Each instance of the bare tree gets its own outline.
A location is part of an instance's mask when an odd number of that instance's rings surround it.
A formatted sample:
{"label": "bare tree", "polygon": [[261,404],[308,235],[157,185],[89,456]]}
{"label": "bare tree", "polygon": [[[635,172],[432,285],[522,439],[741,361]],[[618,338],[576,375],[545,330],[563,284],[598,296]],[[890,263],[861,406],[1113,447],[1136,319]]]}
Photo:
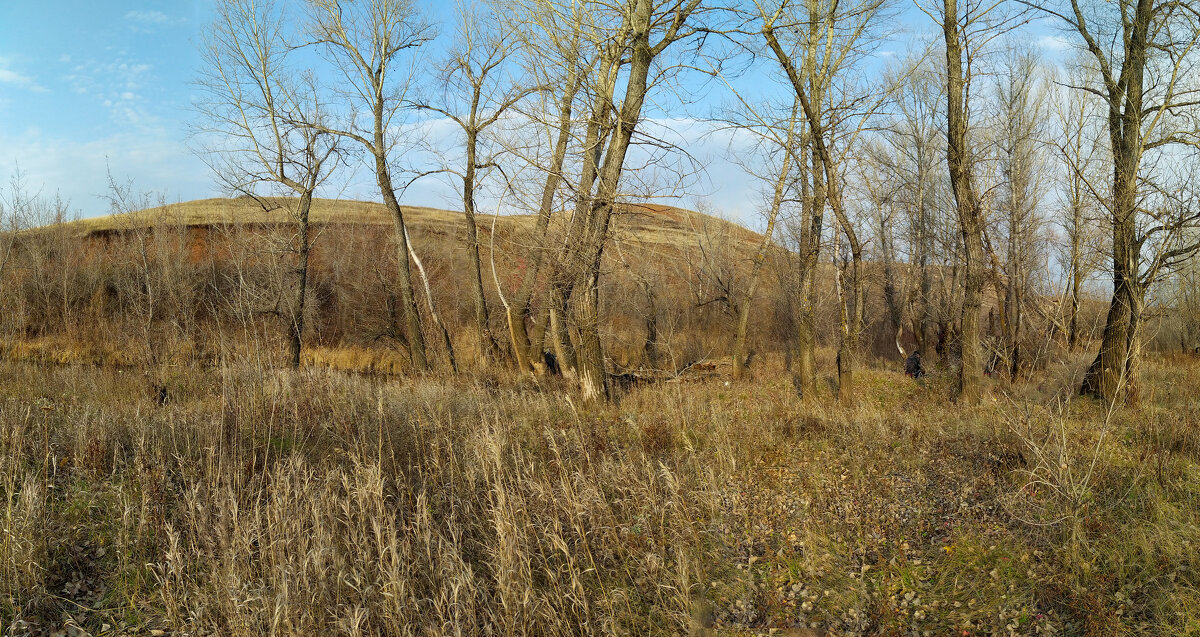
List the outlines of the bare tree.
{"label": "bare tree", "polygon": [[[788,79],[807,121],[814,165],[813,175],[823,176],[824,183],[814,180],[814,191],[824,191],[824,196],[814,198],[814,206],[829,205],[847,241],[852,269],[850,293],[838,296],[841,337],[838,353],[839,399],[846,404],[854,403],[854,375],[863,319],[863,243],[845,205],[841,157],[833,148],[841,131],[845,136],[841,141],[847,148],[867,121],[860,113],[873,111],[871,92],[857,87],[844,89],[840,95],[841,103],[831,106],[833,81],[871,47],[876,21],[886,6],[884,0],[865,0],[845,6],[835,1],[807,0],[797,15],[787,0],[769,10],[756,2],[763,38]],[[839,129],[857,112],[859,116],[858,127],[849,126],[849,135]],[[781,34],[801,33],[785,45],[779,38]],[[811,388],[811,378],[806,380],[801,376],[801,394]],[[802,63],[799,67],[793,62],[799,51]],[[805,356],[802,352],[802,370]]]}
{"label": "bare tree", "polygon": [[[577,339],[575,345],[576,367],[584,400],[595,400],[608,395],[606,372],[599,330],[599,281],[601,262],[626,158],[647,97],[656,60],[673,44],[690,36],[696,31],[687,24],[700,5],[700,0],[673,0],[658,4],[645,0],[629,0],[616,13],[608,35],[597,45],[604,51],[597,66],[598,75],[592,85],[592,108],[584,143],[584,163],[576,191],[577,205],[568,237],[567,268],[571,282],[562,292],[563,301],[568,302]],[[614,99],[616,85],[623,76],[626,83],[620,103]]]}
{"label": "bare tree", "polygon": [[[384,203],[392,218],[397,254],[400,299],[405,319],[407,345],[413,368],[424,372],[429,367],[412,278],[410,251],[403,211],[397,198],[393,177],[393,152],[400,143],[401,123],[397,119],[406,103],[411,76],[405,74],[404,62],[432,38],[432,30],[412,0],[308,0],[311,32],[317,44],[321,45],[342,75],[346,122],[335,127],[306,121],[317,130],[354,141],[368,153]],[[370,114],[369,123],[361,123],[356,115],[361,111]]]}
{"label": "bare tree", "polygon": [[1004,211],[1006,252],[1003,268],[1005,279],[1004,297],[1001,309],[1005,348],[1009,375],[1015,378],[1022,363],[1022,326],[1025,322],[1026,299],[1029,295],[1039,228],[1038,206],[1042,193],[1040,186],[1043,165],[1040,148],[1047,113],[1045,105],[1046,92],[1041,82],[1038,59],[1031,53],[1018,53],[1013,51],[1004,62],[999,76],[996,96],[999,109],[999,143],[1001,179],[1001,206]]}
{"label": "bare tree", "polygon": [[979,336],[983,285],[986,268],[983,239],[984,227],[984,212],[976,175],[978,154],[973,150],[971,132],[971,90],[978,68],[980,51],[1003,29],[1002,3],[996,0],[966,0],[961,13],[957,0],[943,0],[939,7],[921,8],[942,27],[945,52],[947,166],[955,201],[963,252],[962,269],[963,296],[959,332],[960,350],[959,388],[960,400],[971,405],[980,400],[983,369]]}
{"label": "bare tree", "polygon": [[890,331],[894,336],[895,346],[901,358],[907,355],[902,340],[907,305],[904,300],[908,296],[902,288],[908,284],[908,278],[901,280],[895,229],[897,225],[898,210],[903,207],[903,192],[909,185],[905,180],[891,179],[900,162],[890,155],[890,148],[881,143],[868,145],[866,156],[859,161],[861,182],[867,192],[869,204],[874,209],[875,231],[883,273],[882,290],[890,321]]}
{"label": "bare tree", "polygon": [[25,187],[23,174],[17,164],[11,177],[7,194],[0,193],[0,284],[4,283],[3,278],[8,265],[12,258],[18,234],[25,224],[25,219],[29,203],[25,193]]}
{"label": "bare tree", "polygon": [[460,6],[457,39],[438,81],[444,88],[439,101],[419,101],[416,108],[440,114],[455,123],[462,131],[464,137],[462,170],[450,169],[461,179],[463,208],[465,216],[475,318],[481,367],[499,354],[499,348],[489,326],[490,320],[483,284],[476,217],[476,192],[482,172],[497,167],[495,158],[482,153],[481,140],[491,127],[531,91],[514,81],[506,64],[516,43],[516,35],[511,27],[502,22],[482,4]]}
{"label": "bare tree", "polygon": [[[1058,19],[1084,47],[1098,81],[1077,87],[1099,98],[1105,105],[1112,163],[1111,201],[1108,208],[1112,229],[1112,297],[1099,353],[1084,380],[1082,389],[1108,401],[1115,401],[1127,390],[1129,399],[1137,399],[1140,326],[1147,288],[1164,268],[1169,268],[1193,254],[1200,246],[1182,231],[1196,222],[1196,212],[1163,199],[1173,189],[1167,174],[1154,172],[1155,162],[1146,163],[1147,154],[1154,160],[1179,147],[1200,148],[1200,130],[1195,112],[1200,104],[1197,51],[1200,46],[1200,8],[1186,0],[1118,0],[1104,4],[1076,0],[1046,1],[1020,0]],[[1160,248],[1145,254],[1146,248],[1156,245]]]}
{"label": "bare tree", "polygon": [[934,297],[934,267],[938,258],[939,214],[938,197],[943,185],[938,165],[944,154],[943,116],[939,104],[944,98],[944,83],[932,67],[930,51],[923,51],[904,60],[895,69],[890,69],[884,82],[895,87],[892,93],[892,114],[880,137],[882,142],[871,156],[882,172],[880,181],[891,186],[873,186],[879,191],[878,198],[899,207],[904,215],[903,241],[906,245],[910,276],[914,279],[903,305],[910,308],[910,328],[918,350],[922,351],[924,361],[932,361],[934,354],[935,328],[946,304],[945,295]]}
{"label": "bare tree", "polygon": [[[1098,171],[1099,163],[1098,153],[1104,152],[1101,130],[1093,124],[1100,116],[1084,92],[1063,87],[1055,107],[1055,142],[1051,145],[1060,165],[1059,180],[1060,211],[1058,217],[1065,236],[1063,260],[1067,279],[1067,342],[1069,350],[1074,351],[1080,343],[1079,313],[1083,282],[1092,274],[1098,252],[1092,248],[1103,220],[1099,215],[1099,203],[1104,194],[1096,190],[1103,187]],[[1077,66],[1067,84],[1079,86],[1085,82],[1080,70]]]}
{"label": "bare tree", "polygon": [[[288,311],[280,313],[289,331],[291,366],[300,367],[309,274],[310,236],[309,218],[315,190],[326,181],[339,162],[337,137],[306,123],[323,123],[323,112],[313,78],[287,62],[292,35],[284,31],[288,16],[270,0],[223,0],[216,6],[216,17],[205,37],[202,55],[205,64],[198,81],[203,97],[196,105],[204,121],[197,125],[208,143],[208,163],[228,190],[254,196],[267,209],[283,206],[296,223],[296,233],[291,251],[295,254],[296,296]],[[263,185],[278,187],[297,199],[271,200],[257,197],[256,187]]]}
{"label": "bare tree", "polygon": [[[545,175],[535,209],[537,219],[529,241],[530,259],[523,274],[520,286],[506,310],[506,318],[518,370],[543,369],[531,364],[531,359],[540,360],[543,351],[544,335],[553,308],[547,308],[545,318],[535,318],[535,328],[543,337],[531,339],[525,322],[533,317],[532,304],[536,285],[549,251],[550,224],[558,194],[564,180],[564,168],[571,137],[575,101],[596,57],[584,55],[586,16],[580,3],[564,6],[549,0],[531,0],[519,8],[519,15],[527,16],[518,30],[526,65],[536,77],[536,83],[542,87],[540,104],[542,108],[529,114],[530,119],[543,124],[550,155],[544,161],[532,160]],[[560,364],[566,364],[559,335],[551,336],[558,344]]]}
{"label": "bare tree", "polygon": [[801,136],[800,105],[794,98],[789,113],[781,118],[769,120],[759,115],[751,105],[742,100],[742,107],[755,120],[749,129],[758,133],[767,147],[767,154],[774,159],[771,173],[762,177],[770,186],[770,196],[766,213],[766,224],[761,241],[753,257],[750,276],[744,291],[734,305],[736,319],[732,360],[732,374],[735,381],[743,378],[746,359],[747,335],[751,305],[759,285],[763,268],[774,237],[776,221],[788,197],[791,184],[794,180],[793,172],[799,149]]}
{"label": "bare tree", "polygon": [[1200,354],[1200,259],[1193,257],[1176,269],[1170,276],[1167,295],[1174,311],[1174,317],[1178,324],[1177,336],[1181,352]]}

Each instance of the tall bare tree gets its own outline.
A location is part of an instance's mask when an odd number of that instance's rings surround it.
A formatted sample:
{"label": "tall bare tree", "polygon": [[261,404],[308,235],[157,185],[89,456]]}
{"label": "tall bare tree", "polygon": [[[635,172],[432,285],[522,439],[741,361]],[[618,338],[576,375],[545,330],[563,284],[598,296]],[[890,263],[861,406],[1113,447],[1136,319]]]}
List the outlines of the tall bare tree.
{"label": "tall bare tree", "polygon": [[[403,211],[397,198],[393,174],[394,151],[402,141],[401,117],[411,85],[411,68],[406,68],[420,48],[433,37],[432,29],[412,0],[307,0],[311,35],[340,73],[343,81],[339,93],[347,99],[342,111],[346,121],[335,126],[306,122],[317,129],[356,142],[368,154],[384,203],[392,218],[397,254],[400,299],[405,319],[407,345],[412,365],[421,372],[429,368],[421,322],[414,292],[409,243]],[[358,117],[360,112],[370,114],[365,124]]]}
{"label": "tall bare tree", "polygon": [[[1098,209],[1100,200],[1104,197],[1099,171],[1099,154],[1104,151],[1102,130],[1096,124],[1101,120],[1087,93],[1063,86],[1054,109],[1055,141],[1051,145],[1058,164],[1060,206],[1056,217],[1064,235],[1063,254],[1060,258],[1066,275],[1066,315],[1068,348],[1073,352],[1080,344],[1079,314],[1083,283],[1091,274],[1096,264],[1097,251],[1092,246],[1099,234],[1097,226],[1103,222]],[[1067,81],[1068,86],[1081,86],[1084,82],[1083,69],[1077,66]]]}
{"label": "tall bare tree", "polygon": [[475,320],[481,366],[499,355],[499,347],[490,327],[490,319],[483,283],[476,216],[476,191],[483,172],[497,167],[496,160],[481,147],[482,137],[530,90],[518,84],[506,64],[516,43],[516,35],[510,26],[501,21],[482,4],[464,4],[459,7],[456,42],[449,51],[447,62],[436,80],[442,87],[440,99],[417,101],[416,108],[440,114],[456,124],[463,133],[463,164],[461,169],[450,170],[461,179],[462,202],[465,219]]}
{"label": "tall bare tree", "polygon": [[[1128,398],[1136,400],[1141,319],[1148,285],[1163,271],[1191,255],[1198,247],[1183,230],[1197,221],[1192,211],[1162,201],[1159,196],[1174,189],[1167,174],[1145,158],[1157,159],[1179,147],[1200,149],[1200,129],[1196,115],[1200,102],[1200,59],[1200,7],[1187,0],[1117,0],[1103,4],[1082,0],[1020,0],[1053,16],[1071,32],[1086,52],[1098,81],[1077,87],[1097,97],[1105,106],[1112,165],[1111,200],[1108,205],[1112,235],[1112,296],[1099,352],[1081,388],[1107,401],[1117,401],[1126,390]],[[1162,248],[1145,255],[1146,248],[1157,245]]]}
{"label": "tall bare tree", "polygon": [[[700,0],[673,0],[657,3],[646,0],[627,0],[616,13],[612,34],[599,45],[607,51],[601,58],[597,80],[591,88],[593,103],[584,143],[584,165],[576,191],[577,205],[569,239],[568,268],[572,281],[565,298],[570,305],[572,323],[577,336],[575,345],[576,365],[581,391],[586,401],[608,396],[606,373],[599,324],[599,280],[603,253],[625,163],[652,82],[651,73],[656,62],[671,45],[695,34],[688,21],[700,6]],[[618,103],[614,99],[616,84],[624,78],[624,93]]]}
{"label": "tall bare tree", "polygon": [[[532,306],[535,289],[550,249],[550,223],[564,178],[564,169],[572,132],[575,103],[596,56],[588,56],[584,46],[587,20],[581,4],[575,2],[569,6],[550,0],[527,0],[515,13],[529,19],[520,21],[518,31],[526,67],[530,69],[540,87],[538,109],[529,114],[545,132],[549,155],[532,161],[544,174],[543,184],[536,202],[536,223],[529,240],[530,254],[520,285],[505,313],[518,370],[544,369],[531,364],[531,360],[540,359],[551,308],[546,308],[546,316],[533,317]],[[526,322],[535,319],[534,331],[543,336],[531,338]],[[552,336],[560,351],[564,347],[557,336]]]}
{"label": "tall bare tree", "polygon": [[961,11],[957,0],[943,0],[940,6],[925,10],[942,27],[945,55],[947,166],[956,205],[957,220],[963,248],[962,275],[963,292],[959,336],[960,347],[959,398],[968,405],[980,401],[983,370],[979,335],[983,285],[986,272],[983,237],[984,216],[981,198],[976,182],[977,154],[972,145],[971,122],[971,90],[978,68],[978,52],[1000,31],[1002,3],[995,0],[966,0]]}
{"label": "tall bare tree", "polygon": [[[814,206],[828,205],[838,221],[840,232],[846,237],[851,259],[851,291],[839,297],[841,336],[838,352],[839,399],[846,404],[854,403],[854,374],[862,329],[864,300],[863,242],[844,202],[841,157],[833,147],[841,132],[843,145],[849,146],[866,121],[860,111],[872,112],[870,91],[844,90],[836,107],[827,105],[835,78],[850,69],[864,51],[870,49],[878,19],[886,6],[885,0],[864,0],[843,6],[838,1],[806,0],[803,6],[794,6],[786,0],[770,8],[756,2],[762,36],[788,80],[807,121],[814,165],[813,174],[823,177],[814,181],[814,191],[824,191],[824,197],[814,197]],[[859,126],[844,132],[841,127],[855,112],[859,113]],[[784,43],[779,39],[779,33],[800,35]],[[800,381],[802,395],[812,382],[803,378],[803,371]],[[801,56],[802,64],[798,67],[793,60]],[[801,370],[805,364],[802,352]]]}
{"label": "tall bare tree", "polygon": [[1005,351],[1009,375],[1015,378],[1022,363],[1022,326],[1026,322],[1025,311],[1035,264],[1035,253],[1041,220],[1037,213],[1042,191],[1040,186],[1042,174],[1041,140],[1045,138],[1046,94],[1037,57],[1030,53],[1013,51],[1001,65],[996,96],[999,109],[998,149],[1000,153],[999,163],[1001,174],[1000,205],[1003,210],[1006,250],[1003,268],[1005,279],[1004,297],[1001,306]]}
{"label": "tall bare tree", "polygon": [[884,83],[895,85],[891,105],[892,114],[880,137],[883,142],[872,155],[882,171],[881,180],[890,185],[875,187],[904,213],[903,235],[912,279],[904,305],[910,308],[910,328],[924,361],[933,361],[936,324],[947,299],[934,296],[934,266],[938,256],[939,216],[938,197],[944,172],[938,170],[944,151],[943,117],[940,106],[944,98],[944,83],[932,65],[931,51],[922,51],[903,60],[885,76]]}
{"label": "tall bare tree", "polygon": [[205,64],[197,81],[204,97],[196,103],[203,120],[197,125],[207,145],[207,160],[219,180],[231,191],[256,196],[259,185],[275,186],[297,198],[281,201],[257,198],[266,207],[284,206],[297,223],[292,249],[296,257],[296,295],[289,310],[281,313],[289,332],[291,366],[300,367],[309,271],[310,237],[309,219],[314,193],[339,164],[337,137],[305,123],[324,121],[318,90],[310,76],[288,62],[287,55],[295,37],[285,31],[287,16],[272,0],[222,0],[216,7],[216,18],[206,34],[202,55]]}
{"label": "tall bare tree", "polygon": [[745,121],[734,124],[741,130],[748,131],[756,136],[756,146],[760,151],[754,162],[764,164],[761,168],[748,162],[744,169],[768,187],[765,212],[766,224],[762,237],[752,258],[750,276],[740,295],[729,299],[735,315],[734,338],[732,354],[732,373],[734,380],[741,380],[744,374],[747,354],[747,337],[752,303],[760,283],[763,268],[774,239],[776,223],[785,205],[791,197],[803,134],[803,123],[798,100],[794,98],[789,109],[777,109],[778,113],[760,113],[759,109],[734,91],[739,101],[737,118]]}

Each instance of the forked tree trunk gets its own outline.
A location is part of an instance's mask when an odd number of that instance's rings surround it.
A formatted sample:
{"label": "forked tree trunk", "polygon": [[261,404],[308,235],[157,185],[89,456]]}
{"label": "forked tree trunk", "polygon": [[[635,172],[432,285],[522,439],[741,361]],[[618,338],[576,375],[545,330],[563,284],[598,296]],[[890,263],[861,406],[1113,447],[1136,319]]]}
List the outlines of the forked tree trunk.
{"label": "forked tree trunk", "polygon": [[617,119],[597,181],[596,195],[588,208],[580,254],[583,270],[570,301],[574,325],[578,333],[576,344],[576,368],[582,396],[586,402],[609,397],[606,371],[599,331],[599,275],[603,253],[625,157],[644,103],[648,86],[648,78],[654,55],[650,42],[650,20],[653,4],[645,0],[639,0],[629,18],[631,53],[624,97],[617,112]]}
{"label": "forked tree trunk", "polygon": [[816,104],[811,101],[803,79],[776,38],[773,25],[769,23],[764,26],[763,32],[768,45],[787,74],[796,97],[802,107],[810,131],[814,157],[820,165],[814,168],[814,174],[823,172],[825,197],[850,245],[853,267],[853,308],[847,312],[845,304],[841,304],[840,311],[842,336],[838,352],[839,398],[842,404],[854,404],[854,375],[857,350],[863,312],[862,277],[862,245],[843,205],[840,175],[826,136],[827,132]]}
{"label": "forked tree trunk", "polygon": [[1135,402],[1138,396],[1138,350],[1136,342],[1145,290],[1139,278],[1140,242],[1137,229],[1138,183],[1140,165],[1146,144],[1143,134],[1143,118],[1150,116],[1143,103],[1145,69],[1151,48],[1149,40],[1151,27],[1156,18],[1166,19],[1179,8],[1170,3],[1160,5],[1149,0],[1121,2],[1123,51],[1119,78],[1113,78],[1105,56],[1082,22],[1076,26],[1084,34],[1090,50],[1102,63],[1106,90],[1107,121],[1113,161],[1112,220],[1113,291],[1100,351],[1084,382],[1082,390],[1089,390],[1107,402],[1116,402],[1124,391],[1129,402]]}
{"label": "forked tree trunk", "polygon": [[[527,266],[521,284],[506,314],[510,337],[518,370],[540,369],[531,365],[531,360],[538,360],[543,352],[543,337],[535,331],[535,338],[531,339],[526,327],[526,319],[530,314],[534,289],[545,258],[555,195],[562,180],[562,171],[571,131],[572,106],[581,84],[582,75],[574,70],[569,75],[566,89],[560,101],[560,114],[553,153],[542,192],[537,219],[533,234],[534,244],[530,262]],[[544,327],[536,327],[542,321],[535,321],[535,329],[544,335]]]}

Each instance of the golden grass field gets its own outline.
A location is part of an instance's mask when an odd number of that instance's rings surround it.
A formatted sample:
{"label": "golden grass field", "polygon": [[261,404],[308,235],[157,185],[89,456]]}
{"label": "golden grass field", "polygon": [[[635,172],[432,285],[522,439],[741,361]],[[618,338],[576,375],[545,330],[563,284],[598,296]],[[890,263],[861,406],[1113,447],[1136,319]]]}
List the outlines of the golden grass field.
{"label": "golden grass field", "polygon": [[[218,198],[175,203],[129,213],[91,217],[68,222],[61,227],[70,234],[81,238],[90,234],[166,225],[274,224],[294,222],[295,198],[264,198],[261,202],[244,198]],[[676,247],[694,244],[707,225],[728,235],[751,251],[761,236],[736,224],[702,213],[663,205],[641,204],[620,206],[614,231],[618,239],[635,243]],[[392,220],[382,203],[347,200],[315,199],[310,214],[310,223],[317,225],[334,224],[391,225]],[[435,232],[456,235],[465,227],[462,212],[426,207],[403,206],[406,223],[416,232]],[[476,221],[482,232],[489,232],[495,223],[497,233],[531,232],[535,219],[531,214],[505,214],[497,217],[487,214],[477,214]]]}
{"label": "golden grass field", "polygon": [[[583,407],[559,379],[536,382],[501,371],[449,377],[348,374],[315,366],[292,373],[238,361],[212,368],[173,366],[164,375],[170,399],[160,405],[141,371],[103,366],[0,361],[0,631],[4,634],[380,635],[773,634],[808,635],[1179,635],[1200,633],[1200,479],[1200,361],[1190,357],[1147,362],[1143,405],[1112,410],[1068,391],[1088,360],[1081,354],[1020,385],[991,381],[984,405],[966,409],[951,402],[952,377],[940,370],[919,384],[881,363],[863,373],[861,405],[847,410],[830,394],[800,402],[779,362],[769,357],[752,367],[752,381],[731,384],[722,376],[634,387],[614,404]],[[821,353],[822,372],[833,376],[831,352]]]}

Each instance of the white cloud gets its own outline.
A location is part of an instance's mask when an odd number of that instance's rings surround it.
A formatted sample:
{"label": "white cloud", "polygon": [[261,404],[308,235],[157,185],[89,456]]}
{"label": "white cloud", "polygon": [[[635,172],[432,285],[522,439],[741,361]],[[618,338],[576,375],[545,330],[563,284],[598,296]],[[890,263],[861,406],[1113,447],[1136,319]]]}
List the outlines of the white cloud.
{"label": "white cloud", "polygon": [[131,10],[125,14],[124,19],[130,24],[130,28],[139,32],[148,32],[152,31],[154,27],[176,25],[186,22],[186,18],[181,17],[175,18],[156,10]]}
{"label": "white cloud", "polygon": [[14,166],[19,165],[31,189],[50,194],[58,192],[84,217],[108,213],[107,204],[100,198],[107,191],[107,172],[110,168],[118,182],[132,177],[136,190],[161,193],[169,200],[188,200],[215,195],[208,170],[181,141],[173,140],[165,129],[155,134],[121,132],[81,143],[77,140],[47,137],[35,128],[15,135],[0,134],[0,183],[5,183]]}
{"label": "white cloud", "polygon": [[1037,41],[1037,45],[1045,51],[1052,53],[1060,53],[1071,49],[1074,45],[1072,41],[1065,37],[1056,35],[1041,36]]}
{"label": "white cloud", "polygon": [[73,92],[83,95],[94,95],[98,103],[109,109],[110,116],[117,124],[136,124],[153,119],[143,102],[138,90],[150,83],[153,66],[128,60],[122,51],[115,60],[106,62],[97,60],[82,61],[74,66],[71,73],[65,77]]}
{"label": "white cloud", "polygon": [[8,60],[4,58],[0,58],[0,84],[5,84],[37,93],[45,93],[50,91],[36,82],[35,78],[7,68],[8,64]]}

